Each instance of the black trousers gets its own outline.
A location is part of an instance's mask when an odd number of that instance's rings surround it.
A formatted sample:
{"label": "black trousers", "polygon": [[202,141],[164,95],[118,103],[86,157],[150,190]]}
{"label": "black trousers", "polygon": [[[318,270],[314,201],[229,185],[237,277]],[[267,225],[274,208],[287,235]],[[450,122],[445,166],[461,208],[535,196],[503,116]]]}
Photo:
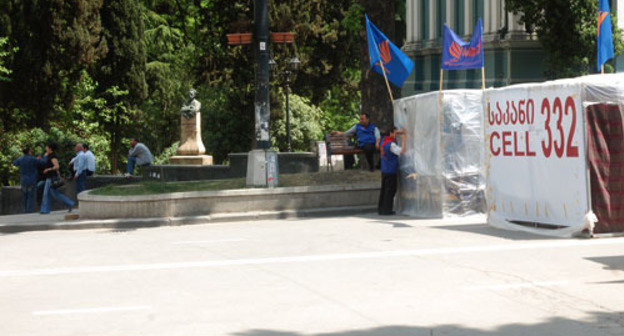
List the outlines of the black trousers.
{"label": "black trousers", "polygon": [[373,172],[375,167],[374,162],[374,156],[376,149],[375,144],[373,143],[366,143],[364,144],[360,144],[360,148],[364,151],[364,155],[366,159],[368,165],[368,169]]}
{"label": "black trousers", "polygon": [[378,213],[381,215],[389,215],[393,213],[393,208],[394,198],[397,190],[398,178],[397,173],[391,174],[382,173],[382,183],[379,200],[378,209]]}

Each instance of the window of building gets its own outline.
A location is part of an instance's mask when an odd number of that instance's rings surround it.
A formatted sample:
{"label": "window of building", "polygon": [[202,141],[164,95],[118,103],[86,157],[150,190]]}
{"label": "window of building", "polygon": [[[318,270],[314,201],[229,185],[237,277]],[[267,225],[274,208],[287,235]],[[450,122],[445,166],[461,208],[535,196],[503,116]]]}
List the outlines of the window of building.
{"label": "window of building", "polygon": [[429,30],[430,18],[430,5],[429,1],[424,0],[420,2],[421,15],[420,19],[421,25],[420,36],[423,41],[429,40],[429,36],[430,28]]}
{"label": "window of building", "polygon": [[436,38],[440,39],[443,38],[443,27],[446,22],[446,2],[447,1],[443,0],[442,1],[438,1],[437,8],[436,7],[437,13],[436,35]]}
{"label": "window of building", "polygon": [[475,25],[479,18],[482,18],[483,20],[484,14],[484,0],[474,0],[474,9],[473,11],[474,15],[474,19]]}
{"label": "window of building", "polygon": [[454,24],[453,30],[460,36],[464,35],[464,24],[465,4],[465,0],[456,0],[454,1],[455,5],[455,9]]}

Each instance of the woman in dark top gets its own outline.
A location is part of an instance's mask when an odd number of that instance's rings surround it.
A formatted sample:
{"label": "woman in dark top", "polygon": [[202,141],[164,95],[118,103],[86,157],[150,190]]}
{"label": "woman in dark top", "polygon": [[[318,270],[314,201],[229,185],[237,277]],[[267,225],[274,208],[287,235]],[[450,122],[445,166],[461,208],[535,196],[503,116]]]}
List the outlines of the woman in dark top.
{"label": "woman in dark top", "polygon": [[59,178],[59,170],[60,168],[58,159],[56,153],[57,145],[53,143],[49,143],[46,147],[45,166],[44,164],[43,176],[44,180],[40,182],[44,187],[43,197],[40,212],[42,214],[50,214],[51,197],[63,203],[68,209],[70,213],[75,203],[55,188],[52,186],[52,181]]}

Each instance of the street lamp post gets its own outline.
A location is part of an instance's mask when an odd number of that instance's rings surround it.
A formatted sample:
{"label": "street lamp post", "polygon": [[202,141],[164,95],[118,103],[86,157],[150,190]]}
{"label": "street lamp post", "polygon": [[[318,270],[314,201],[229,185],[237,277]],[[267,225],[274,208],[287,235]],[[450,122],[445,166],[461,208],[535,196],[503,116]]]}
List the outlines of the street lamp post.
{"label": "street lamp post", "polygon": [[[255,71],[256,87],[254,104],[256,148],[249,153],[247,163],[247,186],[272,187],[279,185],[279,174],[277,152],[270,149],[270,70],[271,61],[269,47],[270,42],[281,44],[294,44],[294,33],[288,32],[269,33],[268,0],[254,0],[254,24],[253,43],[256,67]],[[240,45],[252,43],[252,34],[248,32],[244,33],[238,33],[227,34],[229,45]],[[290,67],[298,68],[299,63],[298,59],[293,59]]]}
{"label": "street lamp post", "polygon": [[[292,151],[291,143],[290,120],[290,111],[289,102],[290,84],[291,76],[295,74],[299,70],[300,62],[296,56],[290,59],[288,65],[287,70],[282,71],[278,74],[285,79],[284,80],[285,97],[286,99],[285,103],[286,113],[286,123],[287,145],[287,151],[290,152]],[[274,67],[276,66],[276,62],[271,59],[270,65]]]}
{"label": "street lamp post", "polygon": [[290,118],[289,99],[289,95],[290,75],[290,71],[286,71],[285,91],[286,99],[286,122],[287,144],[287,151],[290,152],[292,151],[291,143],[290,124]]}
{"label": "street lamp post", "polygon": [[269,29],[268,0],[256,0],[254,9],[255,23],[255,40],[254,44],[255,48],[255,57],[257,66],[256,71],[255,115],[256,137],[256,149],[270,149],[270,141],[269,126],[270,118],[269,79],[270,73],[269,66],[270,61],[269,40]]}

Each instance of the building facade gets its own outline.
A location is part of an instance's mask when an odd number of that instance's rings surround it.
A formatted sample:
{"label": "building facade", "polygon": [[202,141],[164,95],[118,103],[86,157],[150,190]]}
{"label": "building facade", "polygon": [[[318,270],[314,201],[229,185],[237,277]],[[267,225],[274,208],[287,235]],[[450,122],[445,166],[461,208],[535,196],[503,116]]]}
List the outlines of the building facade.
{"label": "building facade", "polygon": [[[403,96],[407,96],[439,89],[441,53],[443,34],[443,27],[445,23],[466,41],[470,39],[478,18],[483,18],[483,32],[486,86],[503,86],[518,83],[544,81],[544,53],[535,34],[529,33],[524,25],[519,23],[519,17],[508,12],[505,7],[505,0],[406,0],[407,15],[406,42],[403,49],[415,62],[415,69],[403,86]],[[444,89],[467,88],[481,88],[481,69],[470,70],[444,71]],[[611,0],[612,15],[617,15],[620,28],[624,28],[624,0]],[[621,55],[615,63],[617,71],[624,71],[624,59]]]}

